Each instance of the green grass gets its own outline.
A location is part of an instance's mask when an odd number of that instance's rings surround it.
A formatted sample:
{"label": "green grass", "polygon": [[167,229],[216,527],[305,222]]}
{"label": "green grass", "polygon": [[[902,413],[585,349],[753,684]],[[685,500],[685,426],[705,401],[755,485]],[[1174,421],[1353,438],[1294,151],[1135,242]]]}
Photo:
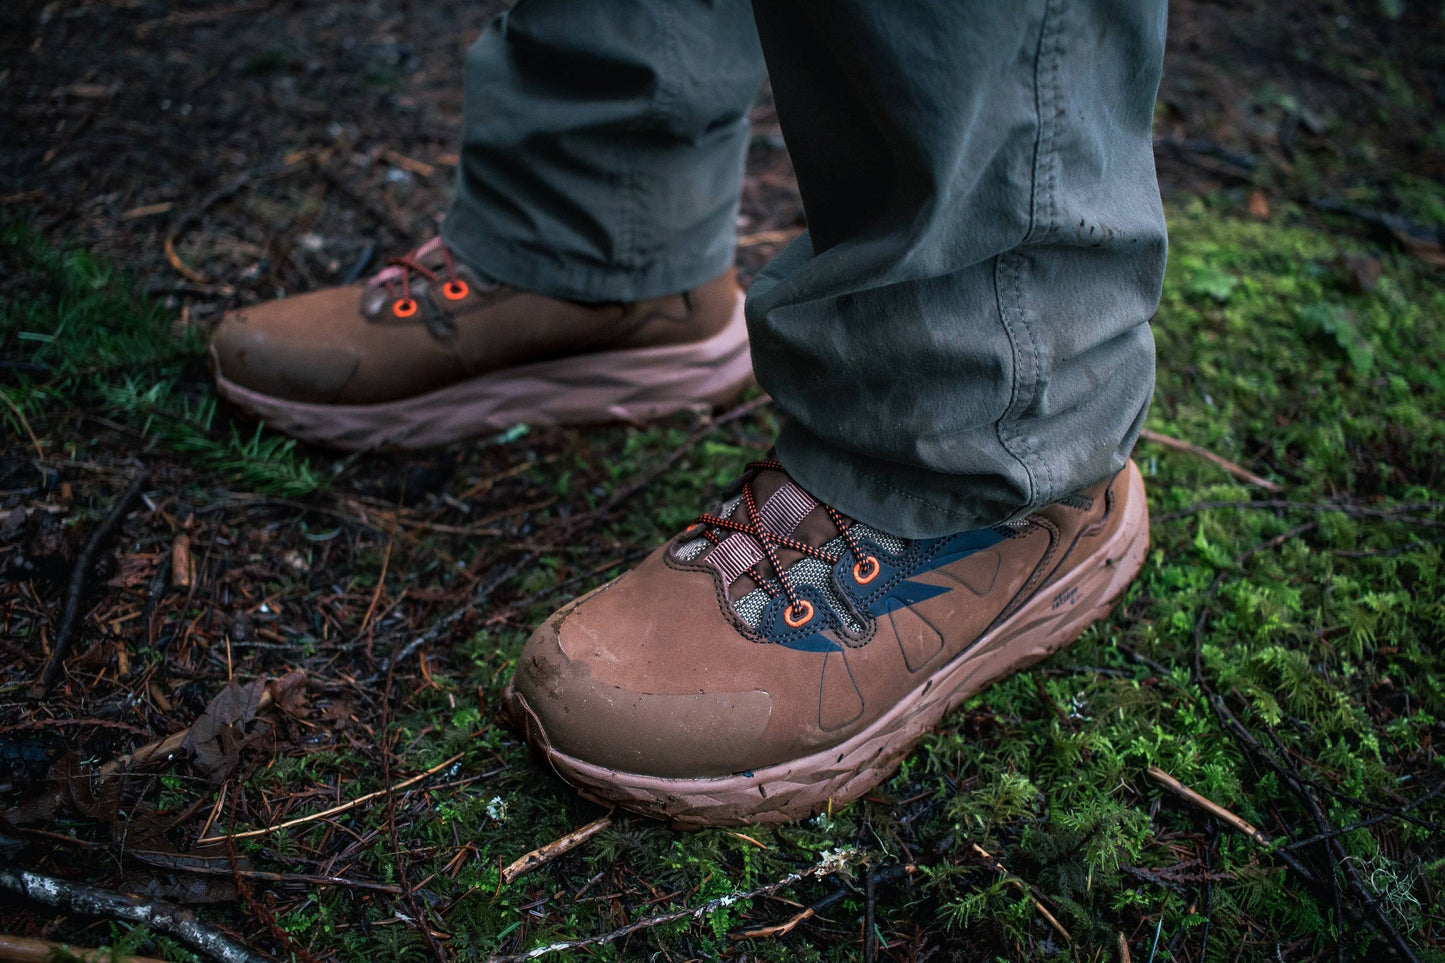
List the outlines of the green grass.
{"label": "green grass", "polygon": [[[876,932],[903,960],[914,941],[940,949],[937,959],[1113,960],[1121,933],[1136,960],[1199,960],[1208,929],[1208,960],[1287,959],[1379,958],[1385,946],[1365,917],[1381,918],[1412,942],[1421,960],[1445,961],[1445,800],[1427,795],[1445,776],[1431,746],[1445,735],[1445,507],[1445,298],[1438,273],[1404,256],[1294,225],[1287,209],[1269,223],[1235,220],[1201,200],[1171,211],[1172,259],[1156,328],[1160,376],[1149,427],[1208,448],[1285,486],[1277,496],[1240,483],[1200,458],[1143,443],[1136,454],[1150,490],[1153,546],[1144,571],[1112,618],[1036,669],[982,693],[928,737],[872,801],[793,826],[747,829],[755,843],[721,829],[681,835],[650,821],[621,819],[576,852],[504,885],[500,866],[600,815],[536,762],[491,716],[525,629],[485,627],[431,665],[432,684],[399,696],[387,737],[416,773],[462,751],[458,774],[397,804],[409,880],[428,879],[423,900],[454,959],[477,959],[605,933],[634,920],[760,887],[845,850],[859,860],[834,878],[801,881],[778,894],[805,906],[845,885],[843,897],[785,936],[740,942],[730,933],[794,916],[797,904],[745,899],[587,951],[596,959],[846,960],[859,958],[867,873],[905,863],[917,869],[877,889]],[[578,433],[576,447],[521,475],[580,513],[685,441],[690,429],[675,423]],[[391,924],[401,904],[322,887],[281,922],[297,945],[344,960],[430,960],[414,927]],[[698,446],[599,533],[619,549],[652,544],[685,522],[756,451],[721,439]],[[251,770],[244,792],[275,795],[340,782],[349,798],[384,786],[379,769],[345,743]],[[208,423],[180,381],[153,396],[119,378],[104,383],[154,442],[184,449],[155,422]],[[396,879],[385,806],[356,809],[344,826],[365,844],[347,871],[361,878]],[[322,821],[239,846],[256,867],[286,872],[331,829]],[[22,382],[21,405],[41,421],[64,399],[87,355],[42,354],[51,382]],[[1273,842],[1252,841],[1162,789],[1146,772],[1153,765],[1261,829]],[[195,358],[192,346],[158,358],[156,340],[115,338],[104,350],[167,375]],[[558,554],[538,559],[507,590],[516,599],[549,589],[576,560]],[[4,328],[51,334],[95,321],[60,309]],[[1379,257],[1383,275],[1370,291],[1359,290],[1350,264]],[[1328,826],[1337,845],[1292,846]],[[1028,897],[1030,891],[1070,933],[1066,942]],[[160,330],[163,320],[126,301],[137,320]],[[99,269],[70,266],[49,274],[79,280]],[[533,625],[560,599],[547,599],[525,615]],[[767,413],[754,422],[760,446],[774,423]],[[238,435],[226,458],[251,458]],[[90,304],[83,288],[65,288],[76,305]],[[1313,886],[1285,866],[1291,860],[1311,874]],[[1352,875],[1371,899],[1351,898]],[[540,510],[537,527],[560,516]]]}
{"label": "green grass", "polygon": [[264,435],[258,425],[244,428],[218,414],[216,400],[203,383],[204,338],[195,327],[174,331],[171,316],[156,303],[133,294],[133,279],[75,247],[54,248],[21,220],[0,221],[0,266],[7,278],[7,297],[0,305],[0,357],[13,361],[0,376],[0,389],[9,403],[0,407],[4,428],[20,437],[62,435],[73,445],[75,432],[60,428],[81,414],[114,422],[139,433],[151,448],[186,453],[230,482],[262,492],[300,497],[323,486],[323,476],[289,439]]}

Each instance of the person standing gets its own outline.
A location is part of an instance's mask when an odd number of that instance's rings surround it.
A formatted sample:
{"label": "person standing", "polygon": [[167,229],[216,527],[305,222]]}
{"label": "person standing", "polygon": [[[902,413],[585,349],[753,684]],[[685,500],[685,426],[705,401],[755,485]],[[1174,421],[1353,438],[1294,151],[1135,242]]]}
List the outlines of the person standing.
{"label": "person standing", "polygon": [[[457,191],[440,236],[364,283],[236,311],[220,324],[210,353],[220,392],[287,432],[342,447],[434,444],[520,422],[544,424],[647,416],[735,396],[754,373],[785,419],[773,453],[745,469],[736,491],[628,573],[561,609],[527,641],[506,697],[514,715],[553,768],[591,797],[687,825],[789,820],[856,798],[886,776],[930,727],[967,696],[1064,646],[1106,612],[1142,566],[1149,535],[1142,479],[1128,458],[1153,393],[1152,333],[1168,244],[1152,157],[1151,120],[1162,60],[1166,5],[1160,0],[873,4],[858,0],[614,0],[593,4],[523,0],[488,26],[467,57],[464,132]],[[809,226],[741,295],[730,272],[749,105],[767,71]]]}

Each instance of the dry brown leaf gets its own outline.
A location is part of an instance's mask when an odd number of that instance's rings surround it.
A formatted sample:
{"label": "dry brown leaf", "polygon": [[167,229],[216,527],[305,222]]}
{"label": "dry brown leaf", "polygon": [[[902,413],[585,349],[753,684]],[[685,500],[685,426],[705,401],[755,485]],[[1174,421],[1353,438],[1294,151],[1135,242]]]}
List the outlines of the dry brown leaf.
{"label": "dry brown leaf", "polygon": [[191,726],[181,747],[191,753],[194,767],[217,784],[231,773],[239,762],[240,752],[246,745],[264,732],[264,727],[253,728],[262,695],[267,687],[264,679],[257,679],[248,683],[232,682],[216,696]]}
{"label": "dry brown leaf", "polygon": [[293,669],[284,676],[269,683],[267,688],[271,694],[273,704],[286,714],[295,717],[300,717],[307,708],[306,689],[306,673],[298,669]]}

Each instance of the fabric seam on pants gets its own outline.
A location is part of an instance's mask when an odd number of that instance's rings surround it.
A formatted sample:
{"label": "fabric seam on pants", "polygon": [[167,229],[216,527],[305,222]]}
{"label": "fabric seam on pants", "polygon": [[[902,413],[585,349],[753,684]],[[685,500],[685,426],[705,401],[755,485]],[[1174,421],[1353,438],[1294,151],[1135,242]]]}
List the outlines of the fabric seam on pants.
{"label": "fabric seam on pants", "polygon": [[1027,477],[1028,490],[1022,510],[1053,496],[1056,485],[1051,469],[1016,428],[1021,414],[1036,399],[1042,367],[1041,346],[1028,318],[1023,295],[1024,263],[1018,249],[1047,235],[1057,221],[1057,193],[1058,159],[1054,143],[1060,106],[1059,78],[1063,47],[1058,22],[1061,16],[1062,0],[1046,0],[1040,30],[1034,74],[1035,106],[1038,128],[1031,165],[1029,225],[1018,247],[997,257],[995,265],[995,289],[1000,317],[1014,356],[1013,394],[996,430],[1001,445],[1019,462]]}
{"label": "fabric seam on pants", "polygon": [[[1053,40],[1047,67],[1047,87],[1042,96],[1050,98],[1052,109],[1047,115],[1042,97],[1039,103],[1040,125],[1046,128],[1047,140],[1038,162],[1046,167],[1044,198],[1049,212],[1041,225],[1037,219],[1033,225],[1037,242],[1053,238],[1059,230],[1059,191],[1061,163],[1057,145],[1059,130],[1065,118],[1065,96],[1062,83],[1062,62],[1065,51],[1065,33],[1064,24],[1066,0],[1052,0],[1053,14],[1051,19],[1046,5],[1044,30]],[[1061,496],[1054,468],[1049,458],[1039,458],[1039,464],[1046,479],[1044,492],[1035,494],[1042,501],[1051,501]],[[1037,397],[1044,367],[1039,340],[1029,328],[1035,351],[1035,364],[1031,404]],[[1023,323],[1029,325],[1028,315],[1023,313]]]}
{"label": "fabric seam on pants", "polygon": [[1022,336],[1027,333],[1019,324],[1012,306],[1020,303],[1022,295],[1016,280],[1021,272],[1017,265],[1018,256],[1011,252],[998,256],[995,260],[994,282],[999,315],[1013,355],[1013,376],[1012,393],[1009,404],[995,429],[1002,446],[1024,469],[1028,487],[1023,505],[1018,506],[1018,511],[1024,510],[1033,504],[1038,489],[1032,462],[1037,457],[1025,439],[1009,430],[1011,425],[1017,422],[1016,410],[1021,406],[1021,396],[1026,386],[1032,383],[1035,374],[1027,368],[1038,359],[1036,351],[1025,354],[1020,343]]}
{"label": "fabric seam on pants", "polygon": [[[678,118],[677,105],[685,100],[683,93],[670,86],[667,81],[678,76],[685,61],[680,28],[676,20],[677,10],[673,0],[651,4],[663,35],[659,38],[659,45],[670,62],[669,67],[658,80],[648,113],[648,119],[663,127]],[[651,234],[648,230],[648,213],[645,208],[644,199],[646,194],[635,166],[629,169],[627,181],[632,201],[628,208],[626,240],[619,263],[635,269],[647,265],[648,254],[641,249],[640,239]]]}

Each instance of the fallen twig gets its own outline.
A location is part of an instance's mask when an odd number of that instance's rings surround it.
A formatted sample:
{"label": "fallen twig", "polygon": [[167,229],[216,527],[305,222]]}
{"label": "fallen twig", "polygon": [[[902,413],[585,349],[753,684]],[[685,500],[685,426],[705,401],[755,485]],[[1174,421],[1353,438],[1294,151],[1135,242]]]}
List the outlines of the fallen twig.
{"label": "fallen twig", "polygon": [[527,597],[509,602],[505,608],[489,616],[487,621],[489,625],[503,623],[520,613],[526,612],[533,606],[547,599],[568,591],[578,585],[594,579],[611,569],[623,566],[629,566],[652,552],[653,546],[645,545],[592,568],[575,574],[556,584],[540,590]]}
{"label": "fallen twig", "polygon": [[876,880],[873,874],[869,872],[864,879],[865,899],[865,913],[863,927],[864,963],[875,963],[878,950],[878,935],[876,927]]}
{"label": "fallen twig", "polygon": [[12,732],[65,727],[89,727],[115,729],[133,734],[147,735],[146,730],[129,724],[111,720],[89,718],[71,719],[44,718],[23,721],[0,727],[0,735]]}
{"label": "fallen twig", "polygon": [[385,548],[381,567],[376,586],[358,632],[358,636],[365,634],[370,624],[385,587],[385,583],[395,538],[389,538]]}
{"label": "fallen twig", "polygon": [[1351,217],[1386,232],[1410,253],[1425,263],[1438,267],[1445,266],[1445,225],[1431,225],[1416,223],[1393,212],[1370,210],[1346,203],[1334,198],[1319,198],[1308,201],[1312,206],[1319,210]]}
{"label": "fallen twig", "polygon": [[1252,156],[1233,151],[1213,142],[1198,138],[1189,138],[1181,140],[1176,138],[1155,138],[1154,143],[1155,149],[1168,149],[1179,155],[1198,155],[1212,157],[1245,172],[1253,172],[1260,162]]}
{"label": "fallen twig", "polygon": [[316,158],[316,169],[329,186],[358,206],[381,224],[389,227],[401,237],[408,237],[414,233],[414,227],[397,214],[378,201],[371,193],[359,190],[352,184],[350,179],[321,159]]}
{"label": "fallen twig", "polygon": [[732,939],[763,939],[779,937],[788,934],[800,924],[817,915],[820,910],[815,906],[808,906],[783,923],[746,930],[732,934]]}
{"label": "fallen twig", "polygon": [[658,477],[666,472],[685,454],[712,435],[715,430],[725,424],[745,417],[772,402],[772,398],[765,393],[738,405],[709,421],[691,434],[683,443],[627,484],[618,489],[599,507],[576,520],[573,535],[610,516],[614,508],[633,499],[635,495]]}
{"label": "fallen twig", "polygon": [[176,241],[184,230],[214,205],[236,194],[250,183],[251,177],[250,173],[243,173],[202,200],[198,206],[185,212],[173,222],[164,240],[163,252],[167,260],[175,270],[191,282],[202,285],[210,285],[210,279],[184,262],[179,256],[176,250]]}
{"label": "fallen twig", "polygon": [[503,883],[510,883],[522,875],[576,848],[598,833],[612,825],[610,816],[603,816],[584,826],[565,835],[554,841],[527,853],[510,864],[501,871],[501,879]]}
{"label": "fallen twig", "polygon": [[573,517],[548,537],[544,537],[510,565],[496,565],[492,571],[496,573],[477,588],[470,599],[379,663],[379,672],[364,682],[375,683],[393,666],[404,661],[420,647],[444,636],[454,624],[471,613],[482,610],[494,591],[526,567],[541,554],[603,522],[617,506],[626,502],[668,469],[681,457],[710,436],[718,427],[751,414],[772,401],[770,396],[764,394],[736,406],[704,424],[668,455],[613,493],[607,501],[591,511]]}
{"label": "fallen twig", "polygon": [[1388,509],[1375,508],[1345,501],[1335,502],[1307,502],[1282,499],[1265,499],[1254,501],[1205,501],[1186,508],[1151,516],[1153,522],[1171,521],[1218,509],[1304,511],[1319,513],[1339,512],[1349,517],[1382,519],[1417,523],[1430,527],[1445,527],[1445,521],[1412,517],[1404,513],[1419,511],[1445,511],[1445,501],[1397,503]]}
{"label": "fallen twig", "polygon": [[380,155],[381,159],[395,166],[406,170],[423,177],[431,177],[436,171],[435,165],[407,156],[389,148],[383,150]]}
{"label": "fallen twig", "polygon": [[292,827],[328,817],[348,810],[376,798],[385,796],[388,792],[392,792],[407,788],[431,776],[461,759],[466,753],[458,753],[439,764],[419,774],[386,789],[375,791],[320,812],[292,819],[260,829],[201,838],[195,841],[196,846],[222,842],[228,838],[235,839],[250,838],[267,835]]}
{"label": "fallen twig", "polygon": [[[1347,862],[1340,859],[1343,853],[1305,776],[1281,761],[1253,735],[1230,709],[1221,694],[1212,687],[1203,671],[1204,632],[1216,598],[1230,569],[1218,573],[1207,588],[1193,630],[1193,676],[1220,723],[1249,755],[1261,762],[1281,779],[1284,785],[1304,803],[1325,839],[1330,863],[1329,877],[1324,879],[1306,867],[1287,847],[1273,848],[1270,853],[1318,890],[1328,884],[1336,910],[1336,934],[1342,938],[1345,931],[1342,915],[1348,915],[1353,922],[1366,924],[1391,946],[1399,957],[1412,963],[1418,960],[1409,943],[1367,890]],[[1314,519],[1241,552],[1234,561],[1240,565],[1254,555],[1277,548],[1294,537],[1318,527],[1320,522]],[[1343,870],[1352,895],[1364,908],[1341,901],[1336,873]],[[1357,509],[1358,513],[1398,519],[1402,516],[1376,510]],[[1397,511],[1419,509],[1418,505],[1408,508],[1397,506]]]}
{"label": "fallen twig", "polygon": [[[318,963],[307,950],[295,944],[287,932],[281,927],[268,906],[255,900],[249,885],[239,871],[239,867],[233,839],[228,836],[226,840],[227,858],[236,890],[242,904],[255,920],[265,926],[272,937],[292,959],[298,959],[303,963]],[[234,803],[231,816],[234,817]]]}
{"label": "fallen twig", "polygon": [[130,209],[118,215],[120,220],[127,221],[170,212],[174,206],[173,202],[167,201],[143,205]]}
{"label": "fallen twig", "polygon": [[7,392],[0,390],[0,398],[10,409],[27,435],[36,453],[37,458],[44,459],[44,452],[40,443],[23,411],[9,396]]}
{"label": "fallen twig", "polygon": [[175,248],[175,234],[165,237],[163,244],[163,253],[168,262],[174,269],[189,281],[198,285],[207,286],[211,283],[207,277],[185,263],[179,256]]}
{"label": "fallen twig", "polygon": [[193,25],[210,22],[234,15],[266,10],[272,5],[272,0],[248,0],[244,2],[212,9],[195,11],[174,11],[163,17],[141,23],[136,27],[135,34],[138,39],[145,39],[147,35],[158,27],[176,25]]}
{"label": "fallen twig", "polygon": [[[1375,807],[1381,810],[1374,816],[1303,839],[1290,842],[1281,848],[1290,850],[1301,849],[1388,821],[1395,818],[1406,819],[1409,812],[1432,800],[1445,792],[1445,779],[1442,779],[1436,786],[1420,796],[1394,809]],[[1439,827],[1429,826],[1437,831]]]}
{"label": "fallen twig", "polygon": [[20,870],[0,867],[0,888],[50,907],[82,915],[96,916],[143,924],[153,931],[178,939],[208,958],[223,963],[262,963],[262,958],[201,923],[189,911],[167,903],[145,900],[97,888],[72,884],[62,880]]}
{"label": "fallen twig", "polygon": [[409,871],[396,826],[395,790],[391,783],[392,738],[391,733],[391,694],[393,683],[393,670],[389,667],[383,688],[381,730],[383,736],[381,743],[383,778],[385,785],[385,827],[390,839],[396,874],[401,883],[401,897],[422,936],[424,942],[438,963],[449,963],[449,954],[438,942],[420,904],[416,900],[414,889],[409,878]]}
{"label": "fallen twig", "polygon": [[[729,939],[766,939],[785,935],[807,920],[817,916],[850,893],[849,889],[839,887],[832,892],[811,904],[783,923],[730,933]],[[907,863],[887,866],[870,873],[865,885],[888,883],[917,872],[919,868],[917,864]]]}
{"label": "fallen twig", "polygon": [[765,851],[770,847],[749,835],[740,832],[730,831],[725,831],[725,834],[737,838]]}
{"label": "fallen twig", "polygon": [[[483,609],[493,592],[528,565],[536,556],[535,552],[529,551],[509,566],[498,566],[492,570],[502,569],[499,574],[494,575],[476,589],[468,601],[459,606],[444,618],[435,622],[427,629],[390,656],[383,658],[379,666],[383,673],[389,671],[396,665],[405,661],[420,647],[444,636],[454,624],[470,613]],[[369,684],[377,681],[375,676],[365,681]]]}
{"label": "fallen twig", "polygon": [[1028,897],[1034,907],[1066,942],[1072,942],[1072,937],[1068,931],[1035,895],[1033,887],[1012,874],[994,857],[976,843],[970,843],[971,848],[989,864],[990,868],[1008,878],[1011,883]]}
{"label": "fallen twig", "polygon": [[783,230],[770,230],[744,235],[737,239],[737,247],[742,248],[766,244],[789,244],[802,233],[802,229],[787,229]]}
{"label": "fallen twig", "polygon": [[1182,440],[1150,430],[1146,429],[1140,432],[1140,439],[1173,450],[1194,455],[1220,468],[1236,479],[1258,486],[1272,492],[1281,492],[1285,490],[1282,486],[1251,472],[1247,469],[1204,448]]}
{"label": "fallen twig", "polygon": [[297,873],[282,873],[254,870],[228,865],[209,865],[217,860],[212,857],[180,856],[164,853],[156,853],[132,849],[125,851],[123,855],[148,865],[174,872],[213,876],[238,877],[243,879],[286,885],[311,887],[330,886],[400,895],[401,887],[395,884],[325,875]]}
{"label": "fallen twig", "polygon": [[1146,771],[1149,776],[1178,796],[1191,804],[1208,812],[1238,831],[1264,846],[1272,845],[1270,838],[1259,829],[1221,805],[1198,793],[1156,766],[1150,765]]}
{"label": "fallen twig", "polygon": [[50,658],[39,680],[30,690],[33,698],[44,698],[53,687],[68,654],[74,637],[87,576],[97,554],[130,509],[131,504],[139,497],[149,475],[144,470],[135,476],[116,501],[110,513],[94,531],[73,567],[67,593],[65,606]]}
{"label": "fallen twig", "polygon": [[[0,935],[0,960],[12,963],[48,963],[56,959],[76,960],[80,963],[109,963],[121,959],[112,949],[91,949],[76,947],[69,944],[30,939],[17,936]],[[160,959],[125,954],[124,963],[165,963]]]}
{"label": "fallen twig", "polygon": [[177,535],[173,541],[170,557],[171,579],[171,587],[179,589],[189,589],[192,585],[194,577],[194,567],[190,547],[190,539],[188,534],[182,532]]}
{"label": "fallen twig", "polygon": [[747,891],[736,891],[713,899],[695,908],[688,908],[642,919],[602,935],[575,940],[561,941],[541,946],[520,954],[491,956],[489,963],[522,963],[549,954],[608,944],[633,933],[687,918],[700,919],[741,901],[764,897],[809,878],[827,876],[843,870],[863,856],[855,850],[844,850],[839,852],[825,853],[820,861],[810,868],[793,873],[773,883]]}

